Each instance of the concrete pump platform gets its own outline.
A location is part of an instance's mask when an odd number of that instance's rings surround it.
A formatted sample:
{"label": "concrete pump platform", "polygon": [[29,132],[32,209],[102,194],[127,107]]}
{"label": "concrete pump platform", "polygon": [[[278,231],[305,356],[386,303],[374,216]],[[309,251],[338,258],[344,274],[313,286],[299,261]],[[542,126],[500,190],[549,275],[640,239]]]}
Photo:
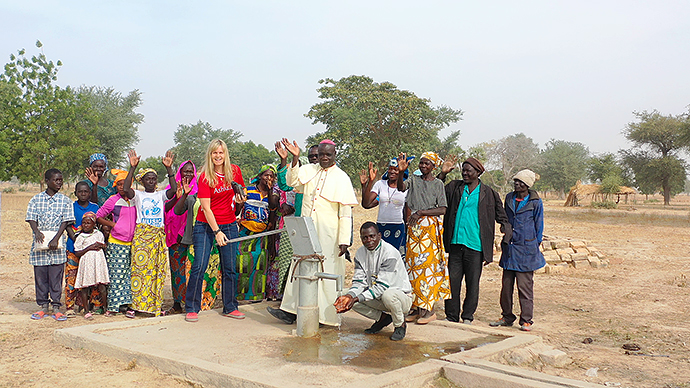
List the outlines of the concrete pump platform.
{"label": "concrete pump platform", "polygon": [[89,349],[117,359],[136,362],[208,387],[416,387],[431,386],[441,376],[462,387],[492,387],[510,384],[514,387],[594,387],[599,385],[556,377],[486,361],[490,356],[537,341],[538,337],[517,332],[508,336],[504,331],[440,321],[424,325],[408,325],[406,338],[400,342],[389,341],[392,325],[375,335],[366,335],[362,332],[373,323],[353,312],[344,313],[340,329],[322,326],[316,338],[302,338],[293,335],[294,325],[287,325],[275,319],[266,312],[267,302],[240,306],[247,319],[239,320],[223,317],[218,309],[200,313],[198,323],[184,322],[184,315],[139,319],[55,330],[54,339],[67,347]]}

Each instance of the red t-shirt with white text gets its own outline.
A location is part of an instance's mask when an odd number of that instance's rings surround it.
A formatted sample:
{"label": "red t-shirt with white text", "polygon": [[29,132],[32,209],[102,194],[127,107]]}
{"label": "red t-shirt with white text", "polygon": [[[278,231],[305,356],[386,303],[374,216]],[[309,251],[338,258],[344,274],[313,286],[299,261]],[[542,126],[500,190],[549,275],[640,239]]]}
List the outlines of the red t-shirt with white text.
{"label": "red t-shirt with white text", "polygon": [[[226,183],[225,176],[216,172],[217,182],[215,187],[211,188],[203,172],[198,179],[198,198],[210,198],[210,207],[213,214],[218,225],[229,224],[236,221],[235,210],[235,204],[234,199],[235,193],[230,182]],[[233,169],[233,180],[244,186],[244,182],[240,168],[236,165],[232,165]],[[197,220],[203,222],[208,222],[202,208],[200,208],[197,216]]]}

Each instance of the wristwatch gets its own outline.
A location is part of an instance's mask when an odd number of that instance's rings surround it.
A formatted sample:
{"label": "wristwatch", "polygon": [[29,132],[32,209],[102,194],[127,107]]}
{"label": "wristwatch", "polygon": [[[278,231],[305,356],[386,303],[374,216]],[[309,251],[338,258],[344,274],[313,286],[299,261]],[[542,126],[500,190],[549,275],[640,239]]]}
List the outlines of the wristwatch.
{"label": "wristwatch", "polygon": [[218,229],[214,231],[213,230],[214,236],[221,232],[221,229]]}

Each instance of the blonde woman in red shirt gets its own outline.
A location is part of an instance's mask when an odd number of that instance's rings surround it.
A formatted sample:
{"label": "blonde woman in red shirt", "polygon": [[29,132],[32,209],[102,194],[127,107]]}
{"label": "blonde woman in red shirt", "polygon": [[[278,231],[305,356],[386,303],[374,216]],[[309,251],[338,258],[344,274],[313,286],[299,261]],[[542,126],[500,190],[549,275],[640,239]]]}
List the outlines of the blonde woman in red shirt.
{"label": "blonde woman in red shirt", "polygon": [[246,199],[243,188],[244,184],[240,168],[230,162],[226,142],[216,138],[208,145],[205,161],[198,180],[198,196],[201,206],[194,225],[193,236],[195,258],[190,271],[186,295],[186,320],[190,322],[198,322],[198,313],[201,307],[203,277],[209,263],[210,253],[214,243],[218,245],[221,263],[223,311],[223,316],[239,319],[245,318],[244,314],[239,311],[236,297],[237,289],[236,257],[237,243],[230,244],[227,240],[239,237],[236,216]]}

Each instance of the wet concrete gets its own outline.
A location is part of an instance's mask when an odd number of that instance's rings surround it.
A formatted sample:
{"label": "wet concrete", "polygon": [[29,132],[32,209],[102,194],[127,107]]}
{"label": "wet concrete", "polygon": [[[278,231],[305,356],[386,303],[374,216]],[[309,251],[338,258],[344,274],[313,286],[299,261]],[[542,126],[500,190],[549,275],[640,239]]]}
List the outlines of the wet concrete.
{"label": "wet concrete", "polygon": [[388,338],[390,333],[382,335],[366,335],[360,330],[354,331],[350,328],[339,330],[335,328],[322,327],[318,337],[313,338],[287,337],[279,340],[280,354],[288,362],[335,365],[350,365],[365,373],[381,373],[433,359],[440,359],[444,356],[473,349],[477,347],[504,340],[506,336],[490,335],[473,338],[461,342],[456,341],[437,343],[415,340],[392,341]]}
{"label": "wet concrete", "polygon": [[[454,375],[453,382],[463,381],[462,386],[496,386],[502,381],[515,380],[522,372],[524,384],[519,387],[556,386],[533,384],[552,377],[531,376],[537,372],[502,371],[500,366],[473,361],[533,341],[539,337],[521,334],[505,337],[505,333],[496,330],[446,322],[433,322],[427,325],[408,325],[406,338],[398,343],[388,339],[393,330],[392,325],[375,335],[362,334],[373,322],[353,312],[344,313],[341,328],[321,327],[319,337],[308,339],[293,336],[294,325],[286,325],[271,317],[265,310],[267,303],[240,306],[248,318],[239,320],[223,317],[218,310],[202,312],[197,323],[185,323],[183,315],[139,319],[55,330],[54,339],[65,346],[88,349],[126,361],[136,360],[135,364],[152,367],[208,387],[370,387],[421,387],[442,376]],[[477,384],[489,380],[491,385]]]}

